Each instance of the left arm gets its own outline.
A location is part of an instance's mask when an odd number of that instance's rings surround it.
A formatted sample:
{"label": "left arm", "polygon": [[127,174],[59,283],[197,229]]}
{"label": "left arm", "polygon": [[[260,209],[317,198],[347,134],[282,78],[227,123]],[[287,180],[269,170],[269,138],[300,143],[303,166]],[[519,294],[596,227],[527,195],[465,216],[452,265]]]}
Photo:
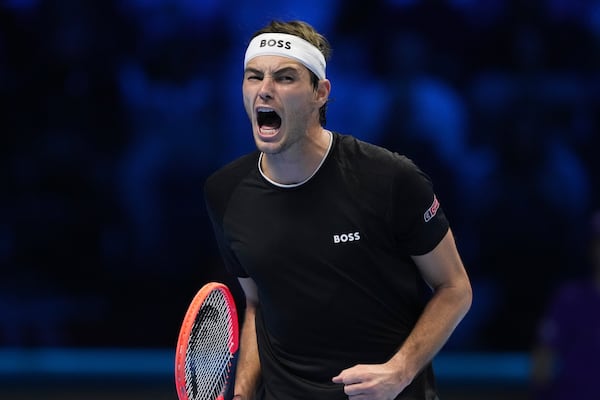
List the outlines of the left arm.
{"label": "left arm", "polygon": [[384,364],[372,365],[357,365],[343,371],[332,380],[337,383],[343,383],[345,392],[350,398],[369,399],[393,399],[409,385],[417,374],[429,363],[446,342],[458,324],[469,310],[472,299],[472,290],[468,276],[458,253],[452,233],[449,229],[445,236],[437,246],[426,255],[412,256],[422,276],[434,292],[413,329],[396,354]]}

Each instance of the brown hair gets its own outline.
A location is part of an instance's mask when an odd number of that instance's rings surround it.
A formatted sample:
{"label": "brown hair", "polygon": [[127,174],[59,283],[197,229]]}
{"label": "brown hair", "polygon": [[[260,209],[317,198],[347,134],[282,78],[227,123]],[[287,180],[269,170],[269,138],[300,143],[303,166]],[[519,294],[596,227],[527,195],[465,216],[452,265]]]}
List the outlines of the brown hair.
{"label": "brown hair", "polygon": [[[286,22],[277,20],[273,20],[267,25],[254,33],[251,39],[263,33],[281,33],[290,34],[301,38],[309,42],[321,51],[326,61],[329,61],[331,54],[331,47],[327,39],[309,24],[303,21],[290,21]],[[319,122],[324,126],[326,123],[326,119],[327,101],[319,110]],[[311,71],[309,70],[311,77],[311,82],[315,90],[318,86],[319,78]]]}

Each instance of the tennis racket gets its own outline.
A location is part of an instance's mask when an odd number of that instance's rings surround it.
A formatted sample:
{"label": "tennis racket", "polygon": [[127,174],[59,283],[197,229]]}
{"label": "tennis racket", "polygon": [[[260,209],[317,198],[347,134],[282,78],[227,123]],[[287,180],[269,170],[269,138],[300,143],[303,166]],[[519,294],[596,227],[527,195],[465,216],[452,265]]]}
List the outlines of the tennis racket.
{"label": "tennis racket", "polygon": [[198,291],[188,308],[180,330],[177,344],[175,360],[175,379],[177,392],[179,400],[223,400],[225,391],[231,381],[232,369],[232,360],[237,350],[239,344],[238,321],[236,306],[232,294],[226,285],[216,282],[209,282]]}

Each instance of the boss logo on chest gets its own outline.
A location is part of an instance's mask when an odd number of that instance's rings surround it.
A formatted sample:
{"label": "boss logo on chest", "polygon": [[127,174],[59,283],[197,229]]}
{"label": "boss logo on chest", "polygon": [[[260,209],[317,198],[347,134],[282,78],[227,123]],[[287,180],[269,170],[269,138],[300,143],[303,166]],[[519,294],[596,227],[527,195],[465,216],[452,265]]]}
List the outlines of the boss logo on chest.
{"label": "boss logo on chest", "polygon": [[360,240],[360,232],[350,232],[352,233],[334,234],[333,237],[333,243],[344,243],[349,242],[356,241]]}

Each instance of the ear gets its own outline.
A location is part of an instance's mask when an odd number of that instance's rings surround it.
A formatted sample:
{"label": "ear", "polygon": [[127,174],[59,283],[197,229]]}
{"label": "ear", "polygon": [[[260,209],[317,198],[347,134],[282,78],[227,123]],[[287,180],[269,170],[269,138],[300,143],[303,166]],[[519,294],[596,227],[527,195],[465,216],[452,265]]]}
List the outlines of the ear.
{"label": "ear", "polygon": [[329,80],[327,79],[321,79],[318,84],[318,86],[315,92],[316,96],[315,100],[319,103],[319,108],[323,105],[328,101],[331,90],[331,84]]}

